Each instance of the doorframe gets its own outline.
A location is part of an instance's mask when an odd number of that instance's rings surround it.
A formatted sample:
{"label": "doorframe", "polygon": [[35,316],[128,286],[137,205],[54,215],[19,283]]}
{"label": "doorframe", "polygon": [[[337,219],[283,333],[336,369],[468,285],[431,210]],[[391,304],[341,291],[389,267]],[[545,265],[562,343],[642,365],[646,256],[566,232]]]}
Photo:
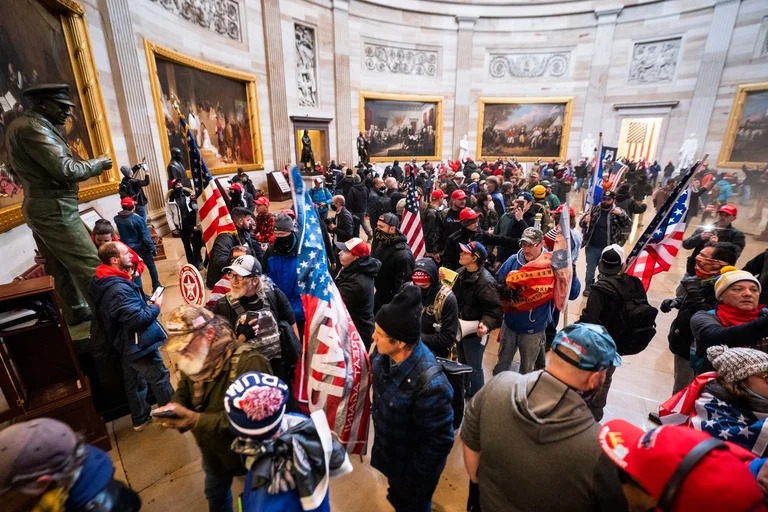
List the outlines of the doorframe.
{"label": "doorframe", "polygon": [[[330,150],[330,132],[329,128],[332,118],[301,116],[290,116],[290,119],[293,123],[294,127],[293,132],[295,155],[295,162],[299,162],[301,158],[300,151],[300,141],[299,132],[305,130],[316,130],[325,132],[325,142],[324,146],[325,154],[332,158]],[[322,164],[325,165],[324,161]]]}
{"label": "doorframe", "polygon": [[629,103],[617,103],[613,105],[613,109],[617,112],[616,120],[618,121],[618,127],[615,131],[617,141],[621,130],[621,121],[626,118],[662,118],[662,125],[660,130],[655,159],[661,161],[661,158],[664,153],[667,133],[670,122],[671,111],[679,105],[679,100],[671,100],[669,101],[637,102]]}

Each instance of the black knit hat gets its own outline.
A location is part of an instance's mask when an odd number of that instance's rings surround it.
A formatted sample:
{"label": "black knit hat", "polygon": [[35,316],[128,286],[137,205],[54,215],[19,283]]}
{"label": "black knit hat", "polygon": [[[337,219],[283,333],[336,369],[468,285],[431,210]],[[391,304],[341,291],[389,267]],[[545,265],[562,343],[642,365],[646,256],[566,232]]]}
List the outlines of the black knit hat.
{"label": "black knit hat", "polygon": [[421,291],[417,286],[406,283],[394,297],[390,303],[381,307],[375,318],[376,324],[391,338],[409,344],[414,344],[419,341],[421,330],[421,316],[422,308]]}

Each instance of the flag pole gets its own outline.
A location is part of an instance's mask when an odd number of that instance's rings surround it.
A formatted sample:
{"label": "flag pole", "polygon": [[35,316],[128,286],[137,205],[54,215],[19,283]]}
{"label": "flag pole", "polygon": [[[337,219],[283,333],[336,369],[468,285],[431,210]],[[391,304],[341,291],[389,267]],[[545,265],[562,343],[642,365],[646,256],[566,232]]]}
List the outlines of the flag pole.
{"label": "flag pole", "polygon": [[660,209],[656,213],[656,214],[636,243],[626,260],[626,268],[630,268],[639,254],[644,249],[663,220],[667,217],[690,180],[698,170],[702,163],[707,161],[709,154],[705,154],[702,158],[680,175],[680,180]]}
{"label": "flag pole", "polygon": [[[568,212],[569,222],[568,226],[569,232],[567,237],[563,234],[566,240],[567,244],[567,249],[569,252],[570,256],[572,276],[571,277],[571,284],[573,283],[573,279],[577,279],[575,273],[573,270],[573,254],[570,254],[571,248],[570,218],[569,202],[570,192],[566,192],[565,199],[563,209],[563,213]],[[568,296],[566,296],[565,304],[563,309],[562,314],[564,325],[568,325],[568,315],[569,303]],[[570,288],[568,292],[570,295]]]}

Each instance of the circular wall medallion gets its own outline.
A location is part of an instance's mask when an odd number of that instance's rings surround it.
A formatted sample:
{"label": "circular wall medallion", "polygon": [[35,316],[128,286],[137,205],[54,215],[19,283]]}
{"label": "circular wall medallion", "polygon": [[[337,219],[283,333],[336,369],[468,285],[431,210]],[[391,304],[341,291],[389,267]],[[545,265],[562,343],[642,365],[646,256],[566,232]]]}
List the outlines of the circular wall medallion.
{"label": "circular wall medallion", "polygon": [[203,278],[197,269],[193,265],[187,264],[180,269],[179,276],[179,283],[182,297],[185,303],[198,306],[203,306],[205,302],[205,290]]}

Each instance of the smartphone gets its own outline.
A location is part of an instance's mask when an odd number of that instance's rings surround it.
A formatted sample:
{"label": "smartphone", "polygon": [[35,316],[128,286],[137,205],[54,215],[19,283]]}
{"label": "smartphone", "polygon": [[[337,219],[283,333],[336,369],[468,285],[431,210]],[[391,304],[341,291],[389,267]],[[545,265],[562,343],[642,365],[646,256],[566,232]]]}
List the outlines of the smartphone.
{"label": "smartphone", "polygon": [[517,200],[517,207],[521,209],[524,209],[525,205],[525,200]]}
{"label": "smartphone", "polygon": [[180,419],[181,417],[171,410],[165,410],[161,411],[156,409],[151,411],[151,416],[158,418]]}
{"label": "smartphone", "polygon": [[159,286],[159,287],[155,289],[152,295],[149,300],[154,303],[161,294],[162,296],[165,287],[161,286]]}

